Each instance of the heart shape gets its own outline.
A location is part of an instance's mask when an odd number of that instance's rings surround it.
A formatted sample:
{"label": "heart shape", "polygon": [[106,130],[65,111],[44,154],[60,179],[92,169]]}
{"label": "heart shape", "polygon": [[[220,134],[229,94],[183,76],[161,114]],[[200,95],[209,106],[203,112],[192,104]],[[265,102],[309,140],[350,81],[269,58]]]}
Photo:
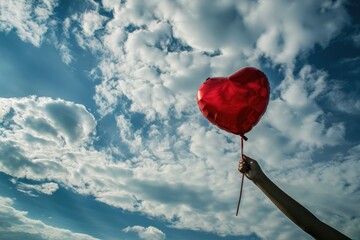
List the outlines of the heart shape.
{"label": "heart shape", "polygon": [[212,123],[222,129],[241,136],[246,140],[247,138],[243,135],[250,131],[259,121],[266,109],[269,101],[270,89],[268,80],[265,74],[256,68],[250,67],[241,69],[228,77],[220,77],[208,78],[200,87],[198,91],[197,98],[198,105],[203,115]]}

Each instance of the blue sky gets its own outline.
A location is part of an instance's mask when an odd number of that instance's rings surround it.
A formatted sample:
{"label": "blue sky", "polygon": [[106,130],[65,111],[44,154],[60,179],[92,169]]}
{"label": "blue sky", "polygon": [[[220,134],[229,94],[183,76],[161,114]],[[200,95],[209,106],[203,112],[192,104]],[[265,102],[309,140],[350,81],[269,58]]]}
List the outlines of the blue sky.
{"label": "blue sky", "polygon": [[355,239],[360,236],[360,173],[360,97],[360,35],[359,2],[346,0],[296,1],[250,1],[223,0],[214,2],[185,0],[167,1],[67,0],[9,1],[0,1],[0,239],[7,239],[242,239],[312,239],[290,222],[249,180],[245,181],[243,198],[239,216],[235,216],[240,178],[237,169],[240,152],[239,137],[225,132],[207,122],[198,109],[196,99],[197,89],[207,77],[226,76],[245,66],[257,67],[267,74],[271,87],[271,97],[267,111],[257,126],[246,136],[250,139],[245,143],[245,153],[256,159],[271,179],[323,221]]}

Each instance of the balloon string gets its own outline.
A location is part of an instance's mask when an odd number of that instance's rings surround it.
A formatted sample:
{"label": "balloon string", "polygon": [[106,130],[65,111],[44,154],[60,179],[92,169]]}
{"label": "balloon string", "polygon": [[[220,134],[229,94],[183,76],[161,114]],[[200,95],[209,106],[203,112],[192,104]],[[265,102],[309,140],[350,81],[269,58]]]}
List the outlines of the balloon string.
{"label": "balloon string", "polygon": [[[240,206],[240,202],[241,200],[243,187],[244,179],[245,174],[243,172],[242,176],[240,188],[240,192],[238,201],[237,205],[236,216],[238,216],[239,208]],[[243,159],[243,139],[241,136],[241,159]]]}
{"label": "balloon string", "polygon": [[244,150],[242,149],[244,149],[243,145],[244,145],[243,141],[243,137],[241,137],[241,157],[243,158],[244,153],[243,155]]}

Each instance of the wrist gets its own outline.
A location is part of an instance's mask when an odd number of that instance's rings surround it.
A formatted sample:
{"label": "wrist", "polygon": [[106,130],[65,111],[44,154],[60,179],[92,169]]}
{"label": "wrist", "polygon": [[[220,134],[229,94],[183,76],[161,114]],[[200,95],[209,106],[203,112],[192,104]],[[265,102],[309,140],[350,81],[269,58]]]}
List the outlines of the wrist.
{"label": "wrist", "polygon": [[262,170],[260,170],[255,176],[252,180],[256,185],[261,184],[266,181],[266,177],[267,178],[265,174],[264,174]]}

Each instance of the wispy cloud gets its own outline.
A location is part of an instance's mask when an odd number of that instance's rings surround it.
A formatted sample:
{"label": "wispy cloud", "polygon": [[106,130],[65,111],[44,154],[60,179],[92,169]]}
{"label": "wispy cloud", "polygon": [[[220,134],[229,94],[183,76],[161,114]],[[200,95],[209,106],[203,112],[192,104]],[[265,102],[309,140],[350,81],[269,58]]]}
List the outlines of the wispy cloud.
{"label": "wispy cloud", "polygon": [[35,184],[29,184],[21,182],[19,182],[15,179],[12,179],[12,183],[16,185],[17,190],[26,194],[30,196],[36,197],[39,195],[37,194],[42,194],[51,195],[59,189],[59,187],[57,183],[49,182],[51,183]]}
{"label": "wispy cloud", "polygon": [[360,115],[360,101],[359,94],[360,86],[356,87],[352,87],[352,88],[348,90],[343,86],[335,81],[334,82],[330,89],[329,87],[329,92],[327,96],[330,101],[337,110],[350,114]]}
{"label": "wispy cloud", "polygon": [[14,208],[14,201],[9,198],[5,198],[0,196],[0,222],[2,223],[0,226],[0,238],[5,239],[59,239],[57,240],[67,239],[95,240],[96,239],[88,235],[79,233],[75,233],[65,229],[57,228],[47,225],[41,221],[32,219],[27,216],[27,212],[21,211]]}
{"label": "wispy cloud", "polygon": [[21,0],[19,1],[1,1],[0,6],[0,30],[3,31],[8,32],[14,29],[22,40],[32,43],[35,46],[39,47],[42,42],[44,34],[47,32],[49,19],[53,13],[54,9],[58,4],[58,0],[43,0],[35,2],[36,1],[29,1]]}
{"label": "wispy cloud", "polygon": [[140,239],[147,240],[164,240],[166,237],[166,235],[160,230],[152,226],[147,227],[137,226],[133,226],[131,227],[129,226],[125,228],[121,231],[128,233],[129,232],[133,232],[137,233]]}

